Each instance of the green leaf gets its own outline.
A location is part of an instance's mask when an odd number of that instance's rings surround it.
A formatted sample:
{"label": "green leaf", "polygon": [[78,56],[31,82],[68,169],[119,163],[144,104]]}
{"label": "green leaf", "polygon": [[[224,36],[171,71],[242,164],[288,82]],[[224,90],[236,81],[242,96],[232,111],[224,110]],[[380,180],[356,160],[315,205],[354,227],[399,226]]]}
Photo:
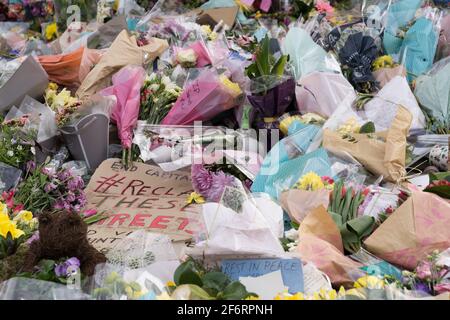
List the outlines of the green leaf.
{"label": "green leaf", "polygon": [[193,262],[190,259],[179,266],[176,270],[174,274],[174,281],[177,286],[185,284],[192,284],[200,286],[202,286],[202,281],[201,279],[195,270]]}
{"label": "green leaf", "polygon": [[331,216],[333,220],[336,224],[338,227],[343,225],[343,223],[342,216],[333,212],[330,211],[329,213]]}
{"label": "green leaf", "polygon": [[360,132],[358,133],[364,134],[375,133],[375,126],[373,122],[371,121],[369,121],[360,128]]}
{"label": "green leaf", "polygon": [[214,297],[212,297],[204,290],[200,287],[196,285],[189,285],[189,287],[191,291],[191,299],[196,300],[200,299],[201,300],[214,300]]}
{"label": "green leaf", "polygon": [[280,58],[276,63],[272,69],[271,72],[272,75],[281,76],[283,75],[285,69],[285,65],[288,57],[285,55],[281,57]]}
{"label": "green leaf", "polygon": [[347,223],[348,229],[350,230],[357,235],[359,239],[369,235],[372,231],[375,223],[375,219],[373,217],[367,216],[363,216],[352,220]]}
{"label": "green leaf", "polygon": [[428,187],[423,191],[426,192],[427,192],[435,194],[441,197],[446,199],[450,199],[450,186],[431,186],[433,187]]}
{"label": "green leaf", "polygon": [[442,180],[445,180],[450,182],[450,172],[440,172],[438,173],[431,173],[429,174],[430,180],[430,182]]}
{"label": "green leaf", "polygon": [[227,275],[221,272],[209,272],[202,277],[203,287],[203,288],[207,288],[214,289],[218,291],[222,291],[226,286],[229,280]]}
{"label": "green leaf", "polygon": [[221,295],[222,299],[227,300],[241,300],[248,296],[248,293],[244,285],[238,281],[233,281],[235,282],[230,283],[224,290]]}

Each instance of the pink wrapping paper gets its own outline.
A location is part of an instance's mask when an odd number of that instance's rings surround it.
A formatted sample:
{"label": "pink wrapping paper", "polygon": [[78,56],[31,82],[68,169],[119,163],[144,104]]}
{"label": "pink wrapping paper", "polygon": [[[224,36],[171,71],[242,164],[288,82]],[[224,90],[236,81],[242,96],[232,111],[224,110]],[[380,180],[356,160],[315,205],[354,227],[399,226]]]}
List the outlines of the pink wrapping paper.
{"label": "pink wrapping paper", "polygon": [[122,145],[126,149],[131,149],[133,135],[132,132],[136,125],[139,113],[140,103],[140,91],[144,81],[146,73],[142,67],[134,66],[128,66],[123,68],[112,77],[113,86],[106,88],[99,93],[104,96],[109,96],[113,95],[117,98],[117,103],[112,112],[111,119],[116,122],[118,128],[118,132]]}
{"label": "pink wrapping paper", "polygon": [[450,203],[434,194],[413,190],[412,196],[397,209],[365,242],[367,249],[374,254],[391,263],[411,270],[415,268],[419,261],[423,259],[434,250],[444,250],[450,247]]}

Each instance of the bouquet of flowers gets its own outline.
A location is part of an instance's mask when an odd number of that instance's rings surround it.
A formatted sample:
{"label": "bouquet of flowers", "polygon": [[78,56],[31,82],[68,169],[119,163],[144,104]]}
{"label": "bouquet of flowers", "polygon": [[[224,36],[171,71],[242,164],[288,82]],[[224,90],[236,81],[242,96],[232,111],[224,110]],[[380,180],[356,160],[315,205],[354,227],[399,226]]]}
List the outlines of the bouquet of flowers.
{"label": "bouquet of flowers", "polygon": [[46,165],[36,166],[34,162],[27,163],[27,172],[24,180],[19,186],[14,198],[36,212],[42,212],[45,210],[67,210],[79,213],[83,208],[87,202],[84,190],[84,180],[79,176],[75,176],[68,170],[62,169],[56,170],[50,170],[44,166]]}
{"label": "bouquet of flowers", "polygon": [[167,76],[155,73],[153,73],[148,77],[147,77],[141,90],[141,104],[139,118],[141,120],[145,120],[150,124],[159,124],[168,113],[182,92],[182,88],[179,87]]}
{"label": "bouquet of flowers", "polygon": [[6,164],[19,168],[28,161],[33,159],[35,151],[34,144],[37,134],[36,130],[32,129],[28,130],[24,130],[29,124],[29,115],[22,115],[24,116],[6,121],[1,121],[0,128],[0,161]]}
{"label": "bouquet of flowers", "polygon": [[210,70],[206,69],[201,71],[198,77],[188,82],[175,104],[161,123],[165,125],[190,125],[197,121],[206,121],[211,119],[220,113],[234,107],[238,104],[239,99],[242,95],[242,91],[238,84],[233,82],[224,74],[219,75],[215,70]]}
{"label": "bouquet of flowers", "polygon": [[69,122],[71,116],[78,110],[82,103],[76,98],[71,96],[71,93],[65,88],[58,93],[58,85],[54,83],[50,83],[45,93],[45,99],[47,104],[56,114],[56,121],[59,128],[63,127],[63,126]]}
{"label": "bouquet of flowers", "polygon": [[15,253],[21,243],[28,239],[37,227],[37,220],[30,211],[22,210],[23,206],[17,206],[14,208],[10,207],[11,203],[4,203],[5,193],[0,202],[0,259],[3,259]]}

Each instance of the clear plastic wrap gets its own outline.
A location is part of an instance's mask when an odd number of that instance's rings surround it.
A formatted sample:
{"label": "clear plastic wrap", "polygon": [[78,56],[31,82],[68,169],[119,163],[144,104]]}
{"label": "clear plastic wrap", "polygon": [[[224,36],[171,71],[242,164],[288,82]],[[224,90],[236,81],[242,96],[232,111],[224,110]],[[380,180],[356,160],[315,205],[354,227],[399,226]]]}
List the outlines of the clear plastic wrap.
{"label": "clear plastic wrap", "polygon": [[0,300],[90,300],[90,296],[84,293],[80,289],[71,288],[65,285],[57,283],[27,278],[17,277],[19,278],[12,278],[0,284]]}
{"label": "clear plastic wrap", "polygon": [[14,189],[18,184],[20,180],[22,173],[22,171],[16,168],[6,164],[0,162],[0,193],[3,193],[5,191],[9,191],[10,189]]}
{"label": "clear plastic wrap", "polygon": [[177,260],[177,256],[171,242],[170,238],[166,235],[151,233],[144,230],[140,230],[132,233],[118,243],[108,252],[107,257],[109,263],[131,269],[135,269],[144,268],[152,264],[157,261]]}
{"label": "clear plastic wrap", "polygon": [[266,195],[250,195],[241,187],[226,187],[219,202],[202,204],[202,217],[195,216],[189,217],[193,224],[193,237],[196,243],[194,248],[187,250],[185,254],[199,256],[224,256],[229,255],[234,256],[238,255],[263,256],[276,256],[280,257],[284,255],[284,251],[278,239],[283,236],[284,229],[283,222],[283,209]]}

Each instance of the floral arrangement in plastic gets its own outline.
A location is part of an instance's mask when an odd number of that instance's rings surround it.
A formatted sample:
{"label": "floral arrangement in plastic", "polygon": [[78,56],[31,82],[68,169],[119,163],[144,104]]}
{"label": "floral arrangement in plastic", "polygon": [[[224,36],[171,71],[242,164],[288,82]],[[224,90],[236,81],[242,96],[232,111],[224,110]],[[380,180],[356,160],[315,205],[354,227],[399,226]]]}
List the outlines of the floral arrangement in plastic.
{"label": "floral arrangement in plastic", "polygon": [[22,204],[18,205],[14,203],[14,192],[4,192],[0,200],[0,259],[3,259],[15,253],[20,245],[28,239],[37,227],[38,223],[32,212],[23,209],[24,207]]}
{"label": "floral arrangement in plastic", "polygon": [[34,159],[34,142],[37,135],[37,130],[30,128],[25,130],[25,129],[29,123],[29,119],[27,115],[24,115],[18,118],[7,121],[1,121],[0,128],[0,161],[9,165],[16,167],[20,167],[28,161]]}
{"label": "floral arrangement in plastic", "polygon": [[15,195],[15,199],[23,204],[27,207],[37,212],[41,212],[45,210],[67,210],[75,212],[81,212],[87,201],[84,191],[84,180],[79,176],[73,175],[70,170],[61,169],[55,170],[46,168],[45,165],[38,166],[33,162],[27,163],[27,170],[24,181],[19,185],[17,193]]}
{"label": "floral arrangement in plastic", "polygon": [[297,189],[308,191],[316,191],[325,189],[329,190],[333,190],[334,184],[334,180],[331,178],[326,176],[322,177],[313,172],[309,172],[301,177],[298,182],[294,185],[294,188]]}
{"label": "floral arrangement in plastic", "polygon": [[71,96],[71,92],[64,88],[58,93],[58,85],[55,83],[49,83],[48,87],[45,93],[45,100],[47,104],[56,114],[56,120],[58,127],[62,127],[69,122],[71,116],[78,110],[82,103],[76,98]]}
{"label": "floral arrangement in plastic", "polygon": [[139,119],[147,121],[150,124],[159,124],[168,113],[182,92],[182,88],[176,85],[168,76],[157,73],[153,73],[147,77],[141,90],[141,103]]}

